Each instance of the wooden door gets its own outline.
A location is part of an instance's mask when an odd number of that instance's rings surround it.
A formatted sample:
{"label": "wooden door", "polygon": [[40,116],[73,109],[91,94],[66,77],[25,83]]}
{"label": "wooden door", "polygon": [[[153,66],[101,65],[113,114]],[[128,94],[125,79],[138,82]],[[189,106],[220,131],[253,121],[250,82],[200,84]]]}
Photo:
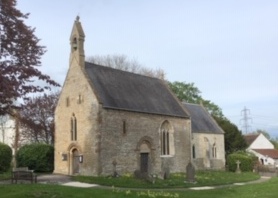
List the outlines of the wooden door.
{"label": "wooden door", "polygon": [[73,150],[73,157],[72,164],[73,170],[73,174],[78,174],[79,172],[79,153],[77,149]]}
{"label": "wooden door", "polygon": [[141,173],[147,173],[148,171],[149,156],[149,153],[141,153],[140,156],[140,169]]}

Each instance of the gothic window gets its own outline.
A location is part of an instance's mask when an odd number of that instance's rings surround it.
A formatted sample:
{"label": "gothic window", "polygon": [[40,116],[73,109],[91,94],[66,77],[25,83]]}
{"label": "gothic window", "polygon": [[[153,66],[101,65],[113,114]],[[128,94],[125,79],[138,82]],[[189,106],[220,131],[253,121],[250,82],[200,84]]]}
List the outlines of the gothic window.
{"label": "gothic window", "polygon": [[122,123],[123,135],[125,135],[127,131],[126,130],[126,121],[124,119]]}
{"label": "gothic window", "polygon": [[74,114],[73,114],[71,118],[71,139],[72,141],[76,141],[77,139],[77,120]]}
{"label": "gothic window", "polygon": [[170,152],[168,151],[170,150],[169,147],[169,131],[163,130],[162,131],[162,135],[161,139],[162,137],[161,143],[162,141],[162,155],[169,155]]}
{"label": "gothic window", "polygon": [[192,148],[192,156],[194,160],[196,158],[196,154],[195,145],[193,145]]}
{"label": "gothic window", "polygon": [[70,105],[70,100],[68,96],[66,99],[66,107],[69,107]]}
{"label": "gothic window", "polygon": [[83,95],[79,94],[77,100],[77,104],[81,104],[83,100],[82,96]]}
{"label": "gothic window", "polygon": [[161,150],[161,155],[173,155],[174,153],[174,141],[173,130],[169,122],[167,121],[166,121],[162,124],[160,132]]}
{"label": "gothic window", "polygon": [[77,50],[77,38],[75,38],[77,37],[73,38],[72,45],[72,47],[73,51]]}
{"label": "gothic window", "polygon": [[214,142],[212,149],[212,156],[213,158],[217,158],[217,150],[216,145]]}

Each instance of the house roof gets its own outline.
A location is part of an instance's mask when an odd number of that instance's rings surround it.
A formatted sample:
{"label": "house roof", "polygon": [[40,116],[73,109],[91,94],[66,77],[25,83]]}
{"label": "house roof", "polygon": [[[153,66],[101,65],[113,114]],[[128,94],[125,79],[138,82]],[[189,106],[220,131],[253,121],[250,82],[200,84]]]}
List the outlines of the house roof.
{"label": "house roof", "polygon": [[267,156],[274,159],[278,159],[278,150],[274,149],[251,149],[258,153],[262,155]]}
{"label": "house roof", "polygon": [[90,63],[86,62],[85,65],[85,69],[86,73],[97,96],[99,100],[102,104],[104,108],[132,111],[138,112],[155,114],[172,116],[179,117],[189,117],[176,97],[172,93],[165,82],[159,79],[136,74],[111,68]]}
{"label": "house roof", "polygon": [[247,134],[249,135],[244,135],[244,138],[248,146],[250,146],[257,138],[260,134]]}
{"label": "house roof", "polygon": [[200,105],[187,103],[183,103],[185,107],[188,111],[191,117],[191,124],[192,132],[195,133],[208,133],[223,134],[224,132],[222,129],[216,122],[212,117],[206,110],[205,108]]}

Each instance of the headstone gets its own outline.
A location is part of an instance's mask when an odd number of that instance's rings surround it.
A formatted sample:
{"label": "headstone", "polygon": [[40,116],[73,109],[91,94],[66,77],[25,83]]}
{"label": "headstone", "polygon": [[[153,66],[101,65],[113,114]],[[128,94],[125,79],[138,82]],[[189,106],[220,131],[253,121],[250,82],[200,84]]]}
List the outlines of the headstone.
{"label": "headstone", "polygon": [[237,159],[236,164],[237,164],[236,173],[241,173],[240,167],[240,163],[242,163],[238,160]]}
{"label": "headstone", "polygon": [[195,168],[191,162],[190,161],[186,167],[186,181],[192,183],[194,183],[196,181],[195,178]]}
{"label": "headstone", "polygon": [[112,164],[113,166],[113,177],[118,177],[119,176],[116,170],[117,163],[116,160],[113,160]]}

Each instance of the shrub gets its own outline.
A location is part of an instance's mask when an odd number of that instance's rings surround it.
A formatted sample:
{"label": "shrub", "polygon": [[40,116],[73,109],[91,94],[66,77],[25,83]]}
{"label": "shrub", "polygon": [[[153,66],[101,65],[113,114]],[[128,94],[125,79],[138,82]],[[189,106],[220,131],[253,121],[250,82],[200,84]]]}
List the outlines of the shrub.
{"label": "shrub", "polygon": [[0,144],[0,173],[3,172],[4,172],[8,171],[11,166],[12,156],[12,150],[8,145],[1,143]]}
{"label": "shrub", "polygon": [[228,155],[227,159],[227,163],[229,171],[236,171],[237,166],[236,162],[239,161],[240,161],[240,170],[245,172],[252,171],[253,171],[256,160],[253,155],[250,154],[245,152],[236,152],[238,153],[233,153],[229,155]]}
{"label": "shrub", "polygon": [[28,168],[37,172],[52,172],[54,168],[54,147],[50,145],[44,144],[30,144],[22,147],[19,150],[16,157],[17,161],[18,167],[28,167]]}

